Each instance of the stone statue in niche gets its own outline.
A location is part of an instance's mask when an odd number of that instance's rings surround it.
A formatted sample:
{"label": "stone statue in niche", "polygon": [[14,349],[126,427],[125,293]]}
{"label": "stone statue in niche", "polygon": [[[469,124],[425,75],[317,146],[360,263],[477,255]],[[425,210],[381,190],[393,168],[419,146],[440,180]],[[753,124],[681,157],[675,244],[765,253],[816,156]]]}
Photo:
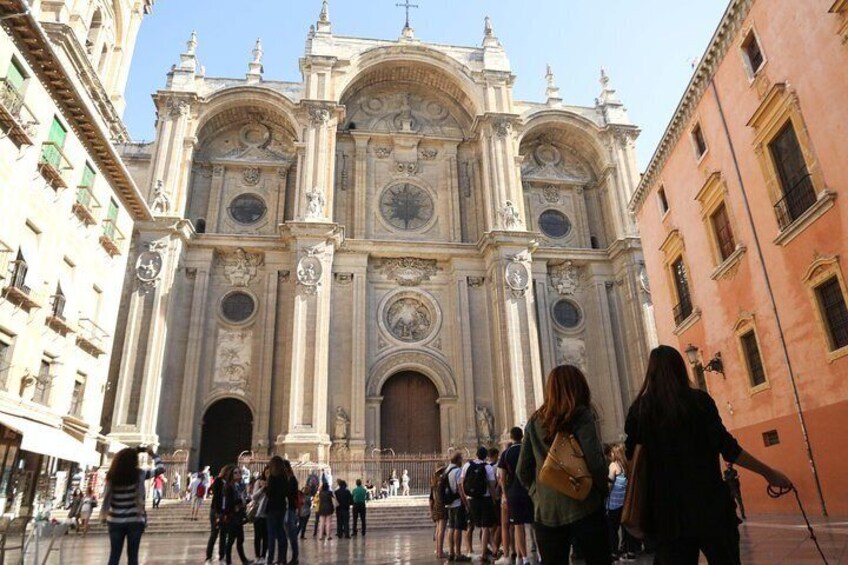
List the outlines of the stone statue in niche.
{"label": "stone statue in niche", "polygon": [[326,202],[323,193],[317,188],[316,188],[306,194],[307,202],[306,219],[324,219],[324,209]]}
{"label": "stone statue in niche", "polygon": [[385,322],[388,329],[395,338],[405,342],[418,342],[423,340],[430,334],[433,322],[431,313],[422,300],[411,296],[406,296],[396,301],[387,309]]}
{"label": "stone statue in niche", "polygon": [[507,230],[515,230],[520,228],[521,224],[521,220],[517,208],[513,202],[508,199],[499,212],[503,228]]}
{"label": "stone statue in niche", "polygon": [[338,406],[335,413],[334,434],[334,440],[346,442],[349,438],[349,434],[350,418],[344,409],[340,406]]}
{"label": "stone statue in niche", "polygon": [[244,287],[248,286],[257,273],[257,269],[263,262],[263,257],[259,254],[252,254],[248,253],[242,248],[237,248],[230,258],[221,257],[220,261],[224,268],[224,273],[233,287]]}
{"label": "stone statue in niche", "polygon": [[170,199],[164,188],[164,184],[161,179],[156,182],[153,194],[153,198],[151,208],[154,214],[165,214],[169,212],[170,208]]}
{"label": "stone statue in niche", "polygon": [[475,408],[478,438],[481,443],[494,443],[494,417],[489,407],[477,406]]}

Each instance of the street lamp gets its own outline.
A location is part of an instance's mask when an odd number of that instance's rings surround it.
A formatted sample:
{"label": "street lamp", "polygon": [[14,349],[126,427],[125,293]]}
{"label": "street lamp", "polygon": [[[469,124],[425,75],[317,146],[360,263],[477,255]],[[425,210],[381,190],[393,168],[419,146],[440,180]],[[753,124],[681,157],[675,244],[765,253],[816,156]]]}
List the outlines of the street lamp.
{"label": "street lamp", "polygon": [[[703,368],[705,372],[712,372],[720,374],[724,377],[725,376],[721,352],[717,352],[713,357]],[[699,348],[690,343],[685,350],[690,365],[695,366],[700,363],[699,356]]]}

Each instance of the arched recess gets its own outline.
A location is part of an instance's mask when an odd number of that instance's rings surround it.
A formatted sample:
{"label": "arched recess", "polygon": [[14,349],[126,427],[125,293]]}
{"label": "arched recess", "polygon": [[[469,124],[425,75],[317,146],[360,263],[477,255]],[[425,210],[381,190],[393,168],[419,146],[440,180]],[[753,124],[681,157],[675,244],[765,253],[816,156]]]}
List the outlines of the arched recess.
{"label": "arched recess", "polygon": [[[208,233],[273,233],[276,225],[284,220],[287,201],[293,191],[289,189],[295,177],[296,145],[299,139],[299,129],[292,102],[283,95],[263,87],[237,87],[212,95],[200,108],[198,119],[194,121],[193,134],[196,139],[186,216],[196,222],[202,218]],[[258,206],[258,210],[241,216],[232,212],[240,197],[246,197]]]}
{"label": "arched recess", "polygon": [[213,473],[217,473],[223,465],[236,462],[240,453],[251,449],[253,430],[253,412],[246,402],[240,398],[228,397],[223,397],[211,403],[204,411],[202,422],[201,443],[199,458],[200,466],[209,465]]}
{"label": "arched recess", "polygon": [[381,417],[383,397],[381,395],[387,382],[395,376],[404,373],[417,373],[430,380],[438,392],[439,422],[439,438],[441,451],[445,451],[459,437],[461,416],[458,412],[457,391],[452,371],[446,363],[429,353],[417,351],[403,351],[391,355],[379,361],[372,367],[366,387],[366,437],[368,445],[381,446]]}

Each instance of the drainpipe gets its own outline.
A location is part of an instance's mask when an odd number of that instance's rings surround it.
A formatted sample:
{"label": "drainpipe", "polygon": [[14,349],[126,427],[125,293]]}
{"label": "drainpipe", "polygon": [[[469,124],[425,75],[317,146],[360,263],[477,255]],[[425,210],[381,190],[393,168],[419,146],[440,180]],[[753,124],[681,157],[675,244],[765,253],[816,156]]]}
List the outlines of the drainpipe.
{"label": "drainpipe", "polygon": [[803,409],[801,403],[796,380],[787,345],[781,320],[773,290],[769,273],[762,250],[759,237],[751,211],[749,200],[738,162],[737,156],[714,79],[713,77],[709,83],[716,101],[725,135],[727,140],[733,162],[736,175],[740,188],[747,217],[753,236],[759,262],[762,269],[773,314],[775,319],[784,360],[792,388],[795,408],[798,416],[806,452],[814,480],[823,516],[828,516],[826,505],[809,437]]}

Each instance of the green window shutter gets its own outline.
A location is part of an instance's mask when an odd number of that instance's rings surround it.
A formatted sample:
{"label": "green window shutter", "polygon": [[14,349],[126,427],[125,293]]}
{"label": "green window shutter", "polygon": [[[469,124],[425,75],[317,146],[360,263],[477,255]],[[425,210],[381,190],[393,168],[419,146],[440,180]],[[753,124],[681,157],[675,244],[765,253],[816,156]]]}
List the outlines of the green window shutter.
{"label": "green window shutter", "polygon": [[10,86],[19,92],[22,90],[26,78],[18,62],[13,59],[9,67],[6,78],[7,81]]}
{"label": "green window shutter", "polygon": [[61,161],[61,156],[59,150],[63,148],[67,134],[65,129],[56,117],[54,117],[49,134],[48,139],[49,144],[43,146],[42,153],[42,160],[47,163],[59,169]]}
{"label": "green window shutter", "polygon": [[81,184],[80,186],[89,188],[93,187],[94,182],[96,174],[92,167],[86,162],[83,173]]}
{"label": "green window shutter", "polygon": [[107,212],[107,216],[103,223],[103,234],[110,239],[114,239],[115,235],[118,212],[118,206],[114,199],[110,199],[110,200]]}
{"label": "green window shutter", "polygon": [[54,117],[51,127],[48,139],[51,142],[55,143],[58,147],[63,148],[67,134],[67,131],[58,119],[59,118]]}
{"label": "green window shutter", "polygon": [[114,223],[117,219],[118,215],[118,206],[114,199],[110,199],[110,201],[107,215],[107,219]]}

